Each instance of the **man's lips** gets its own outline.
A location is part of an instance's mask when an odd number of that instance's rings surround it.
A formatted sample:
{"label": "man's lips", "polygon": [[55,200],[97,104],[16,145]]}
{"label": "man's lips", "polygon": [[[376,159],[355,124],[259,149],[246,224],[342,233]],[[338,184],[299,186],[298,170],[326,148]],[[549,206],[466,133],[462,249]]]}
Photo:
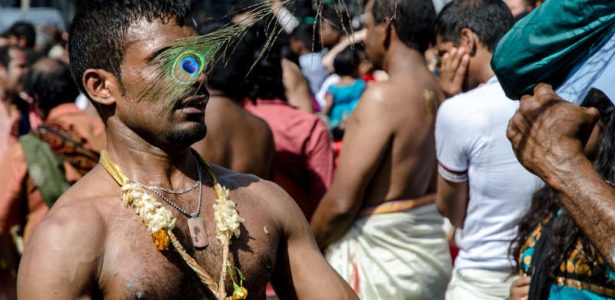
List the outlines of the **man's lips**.
{"label": "man's lips", "polygon": [[190,114],[196,114],[200,113],[201,114],[205,112],[206,102],[207,104],[208,96],[206,95],[196,95],[187,98],[179,104],[177,106],[177,110],[180,112]]}

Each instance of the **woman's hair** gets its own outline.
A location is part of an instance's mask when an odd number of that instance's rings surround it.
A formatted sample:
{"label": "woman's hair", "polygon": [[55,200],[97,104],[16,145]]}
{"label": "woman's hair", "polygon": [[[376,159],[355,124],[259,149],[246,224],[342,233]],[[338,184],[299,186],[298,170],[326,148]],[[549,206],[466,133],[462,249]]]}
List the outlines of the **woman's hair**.
{"label": "woman's hair", "polygon": [[[546,248],[545,263],[549,280],[554,280],[562,262],[565,260],[571,249],[570,247],[575,245],[577,240],[580,240],[584,251],[590,258],[596,258],[598,253],[595,248],[572,219],[567,211],[558,212],[562,206],[554,191],[548,187],[544,187],[534,194],[531,205],[527,213],[520,219],[517,237],[512,241],[510,252],[516,264],[516,269],[519,270],[519,259],[522,248],[536,227],[548,218],[558,216],[553,220],[551,244]],[[587,106],[597,107],[601,114],[601,120],[604,125],[604,131],[601,137],[598,152],[593,164],[595,169],[603,178],[612,182],[615,181],[615,109],[608,98],[600,91],[592,90],[585,102]],[[596,275],[602,266],[598,266],[591,271]]]}

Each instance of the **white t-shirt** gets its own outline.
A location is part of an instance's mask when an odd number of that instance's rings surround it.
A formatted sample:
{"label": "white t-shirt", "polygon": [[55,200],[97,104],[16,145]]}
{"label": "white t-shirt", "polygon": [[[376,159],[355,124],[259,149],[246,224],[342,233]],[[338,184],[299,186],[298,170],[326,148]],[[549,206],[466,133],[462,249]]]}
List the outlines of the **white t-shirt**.
{"label": "white t-shirt", "polygon": [[492,77],[486,84],[445,101],[439,109],[436,121],[436,148],[440,174],[444,179],[454,182],[463,182],[469,180],[469,199],[464,227],[461,231],[460,251],[455,263],[455,270],[466,269],[506,270],[512,269],[512,262],[508,255],[511,240],[516,236],[518,220],[526,211],[530,205],[532,194],[543,185],[541,180],[523,168],[516,158],[506,134],[508,122],[517,110],[519,102],[507,99],[496,77]]}

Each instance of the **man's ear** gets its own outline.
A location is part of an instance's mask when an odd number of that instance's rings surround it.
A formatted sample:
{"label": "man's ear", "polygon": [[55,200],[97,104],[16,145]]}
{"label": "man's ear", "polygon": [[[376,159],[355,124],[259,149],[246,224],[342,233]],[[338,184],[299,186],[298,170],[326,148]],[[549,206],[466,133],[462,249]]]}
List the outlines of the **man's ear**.
{"label": "man's ear", "polygon": [[110,72],[100,69],[87,69],[82,76],[82,81],[85,91],[94,102],[103,105],[113,105],[116,101],[116,97],[121,94],[120,86],[116,77]]}
{"label": "man's ear", "polygon": [[476,34],[471,30],[467,28],[462,28],[460,34],[460,47],[466,48],[465,49],[470,56],[474,56],[476,54],[478,45],[478,38]]}

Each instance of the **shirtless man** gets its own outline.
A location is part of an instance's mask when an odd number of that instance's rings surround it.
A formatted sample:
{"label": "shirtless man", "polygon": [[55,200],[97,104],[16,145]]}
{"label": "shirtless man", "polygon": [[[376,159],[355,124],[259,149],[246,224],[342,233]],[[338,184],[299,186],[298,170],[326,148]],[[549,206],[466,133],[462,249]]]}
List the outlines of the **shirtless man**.
{"label": "shirtless man", "polygon": [[[391,77],[389,81],[376,83],[367,89],[349,121],[340,160],[332,186],[321,202],[312,220],[312,228],[320,248],[327,251],[327,259],[345,279],[354,284],[362,299],[442,299],[451,268],[450,257],[442,228],[442,221],[433,204],[435,188],[436,164],[434,145],[435,108],[443,96],[437,81],[428,70],[422,54],[427,47],[435,14],[432,2],[428,0],[396,1],[388,0],[371,0],[366,4],[365,23],[367,31],[366,48],[373,63],[387,71]],[[407,262],[395,257],[407,257]]]}
{"label": "shirtless man", "polygon": [[244,79],[252,62],[243,61],[245,56],[238,52],[237,48],[230,56],[228,61],[219,61],[210,73],[207,86],[210,96],[206,113],[207,137],[192,147],[208,162],[228,168],[236,172],[252,174],[264,179],[270,179],[274,155],[273,133],[265,121],[251,114],[241,107],[241,102],[246,96],[238,86]]}
{"label": "shirtless man", "polygon": [[[131,180],[145,184],[176,190],[194,185],[200,165],[203,181],[203,203],[200,212],[207,232],[208,247],[196,249],[192,246],[185,216],[156,195],[150,194],[178,219],[174,232],[189,255],[216,280],[220,277],[222,248],[216,237],[212,206],[215,194],[211,184],[213,179],[190,151],[190,145],[203,138],[205,132],[204,115],[207,93],[198,87],[204,84],[204,75],[199,73],[193,96],[164,99],[155,94],[147,99],[139,100],[143,88],[160,83],[153,80],[146,63],[162,48],[179,38],[197,35],[189,11],[189,4],[183,1],[85,1],[77,12],[71,31],[70,50],[71,68],[81,88],[95,104],[107,126],[107,154]],[[158,251],[142,220],[133,210],[122,205],[120,186],[100,164],[72,188],[57,202],[35,232],[24,254],[18,279],[18,295],[20,299],[130,298],[179,299],[214,299],[213,295],[172,248],[167,251]],[[239,214],[244,218],[239,238],[231,241],[229,261],[242,270],[250,297],[264,299],[266,282],[270,280],[282,298],[316,299],[357,299],[354,294],[326,263],[309,233],[309,228],[299,209],[289,197],[275,185],[252,176],[238,174],[216,166],[210,166],[220,183],[231,189],[230,197],[236,201]],[[176,206],[192,213],[198,206],[198,188],[172,198]],[[225,284],[227,294],[233,291],[230,279]],[[165,109],[169,100],[175,105]]]}

